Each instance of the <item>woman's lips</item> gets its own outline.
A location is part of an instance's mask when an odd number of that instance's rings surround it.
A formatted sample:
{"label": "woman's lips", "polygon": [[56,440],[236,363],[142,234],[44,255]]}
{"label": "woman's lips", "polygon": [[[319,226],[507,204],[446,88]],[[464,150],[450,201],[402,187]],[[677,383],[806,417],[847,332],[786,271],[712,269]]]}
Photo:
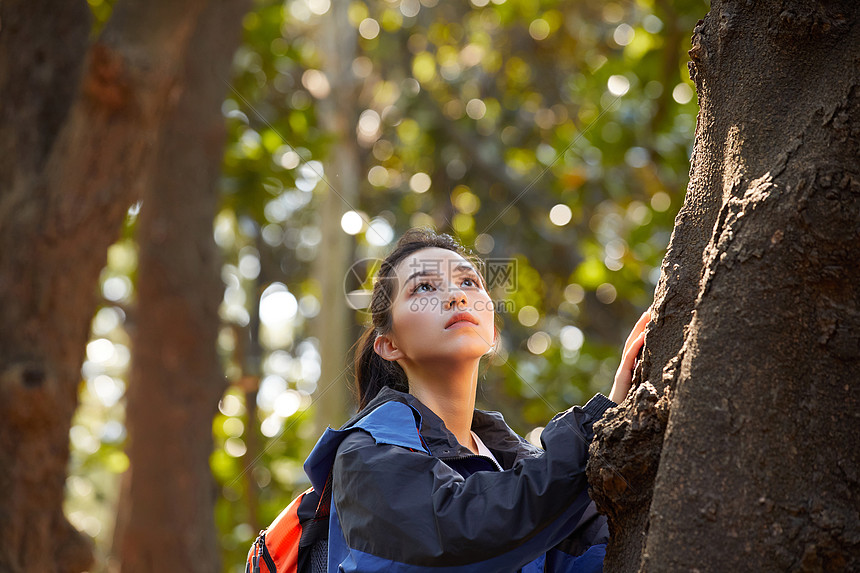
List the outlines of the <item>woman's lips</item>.
{"label": "woman's lips", "polygon": [[468,324],[477,325],[478,323],[474,316],[468,313],[462,312],[454,315],[447,323],[445,327],[447,329],[453,326],[460,324]]}

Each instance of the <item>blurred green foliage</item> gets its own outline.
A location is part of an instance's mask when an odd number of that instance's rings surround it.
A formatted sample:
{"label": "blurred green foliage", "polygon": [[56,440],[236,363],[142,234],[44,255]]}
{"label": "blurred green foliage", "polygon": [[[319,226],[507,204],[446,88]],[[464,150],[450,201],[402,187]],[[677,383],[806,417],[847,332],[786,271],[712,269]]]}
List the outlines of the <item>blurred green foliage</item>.
{"label": "blurred green foliage", "polygon": [[[456,236],[489,261],[512,261],[516,287],[496,291],[503,341],[501,351],[482,371],[479,406],[503,411],[512,427],[525,434],[539,428],[556,412],[609,389],[625,334],[652,299],[661,263],[685,191],[697,106],[685,66],[692,28],[708,9],[704,0],[630,0],[626,1],[484,0],[445,2],[434,0],[349,1],[350,22],[360,33],[351,72],[359,85],[353,134],[359,143],[362,178],[357,208],[365,218],[355,236],[355,258],[383,255],[396,237],[411,226],[430,225]],[[235,385],[226,393],[213,426],[216,447],[210,462],[221,492],[216,509],[225,571],[238,572],[258,526],[266,526],[307,483],[300,466],[322,429],[313,417],[312,402],[321,359],[307,328],[321,305],[311,264],[320,246],[319,192],[334,138],[320,123],[320,100],[325,90],[319,33],[331,0],[287,0],[283,2],[258,1],[242,21],[244,40],[236,55],[223,111],[228,131],[220,189],[222,204],[213,229],[225,256],[221,346],[226,375],[238,382],[244,369],[236,357],[236,339],[257,311],[259,291],[277,280],[295,298],[297,309],[286,333],[262,332],[261,385],[254,417],[249,421],[245,390]],[[96,318],[81,390],[82,403],[73,430],[67,510],[75,524],[96,537],[101,556],[109,545],[119,475],[129,463],[123,453],[122,394],[128,350],[123,307],[134,301],[133,209],[126,234],[105,269],[102,286],[106,301]],[[98,29],[110,15],[111,2],[90,0]],[[364,316],[356,311],[356,332]]]}

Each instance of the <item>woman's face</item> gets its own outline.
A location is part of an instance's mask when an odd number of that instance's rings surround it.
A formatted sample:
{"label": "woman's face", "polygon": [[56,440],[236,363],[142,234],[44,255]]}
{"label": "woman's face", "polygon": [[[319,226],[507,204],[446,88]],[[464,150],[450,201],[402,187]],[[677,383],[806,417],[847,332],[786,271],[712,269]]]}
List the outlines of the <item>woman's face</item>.
{"label": "woman's face", "polygon": [[420,364],[424,360],[453,359],[451,360],[478,359],[492,347],[495,333],[493,304],[475,267],[458,253],[443,248],[429,247],[417,251],[404,258],[395,269],[396,278],[392,298],[392,330],[386,336],[391,343],[382,346],[394,353],[387,357],[378,347],[376,351],[389,360],[403,360]]}

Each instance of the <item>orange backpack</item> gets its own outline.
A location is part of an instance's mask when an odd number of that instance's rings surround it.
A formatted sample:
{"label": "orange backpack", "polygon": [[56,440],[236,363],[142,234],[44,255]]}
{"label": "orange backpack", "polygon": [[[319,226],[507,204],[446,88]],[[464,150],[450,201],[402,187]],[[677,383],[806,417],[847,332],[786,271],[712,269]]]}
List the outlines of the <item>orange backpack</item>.
{"label": "orange backpack", "polygon": [[331,498],[331,474],[321,494],[311,487],[298,496],[281,512],[267,529],[262,530],[249,551],[245,573],[327,573],[328,528]]}
{"label": "orange backpack", "polygon": [[[266,529],[260,532],[249,552],[245,573],[328,573],[328,531],[330,514],[334,455],[339,443],[349,432],[360,429],[373,435],[378,424],[373,422],[373,418],[380,416],[387,418],[404,414],[399,410],[392,412],[388,402],[362,416],[358,421],[350,422],[339,430],[327,429],[305,463],[306,473],[321,477],[327,473],[327,478],[321,492],[311,488],[296,497]],[[402,404],[410,412],[409,419],[416,424],[415,430],[420,441],[420,418],[410,406]],[[327,443],[328,447],[318,451],[319,443]]]}

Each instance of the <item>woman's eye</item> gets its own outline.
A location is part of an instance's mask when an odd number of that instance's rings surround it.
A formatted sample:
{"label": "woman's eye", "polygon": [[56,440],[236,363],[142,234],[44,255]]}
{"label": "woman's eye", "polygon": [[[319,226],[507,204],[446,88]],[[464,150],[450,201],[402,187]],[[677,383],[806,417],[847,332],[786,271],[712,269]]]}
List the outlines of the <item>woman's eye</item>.
{"label": "woman's eye", "polygon": [[433,287],[430,283],[426,282],[421,282],[423,283],[419,283],[413,290],[413,293],[421,291],[423,287],[427,287],[427,289],[432,289]]}
{"label": "woman's eye", "polygon": [[476,278],[470,277],[466,277],[463,281],[464,284],[469,283],[467,286],[471,286],[474,287],[479,286],[479,284]]}

